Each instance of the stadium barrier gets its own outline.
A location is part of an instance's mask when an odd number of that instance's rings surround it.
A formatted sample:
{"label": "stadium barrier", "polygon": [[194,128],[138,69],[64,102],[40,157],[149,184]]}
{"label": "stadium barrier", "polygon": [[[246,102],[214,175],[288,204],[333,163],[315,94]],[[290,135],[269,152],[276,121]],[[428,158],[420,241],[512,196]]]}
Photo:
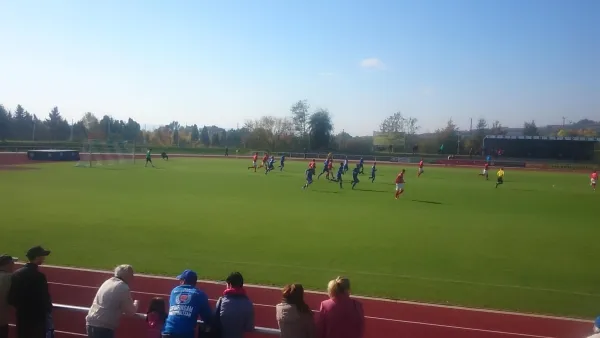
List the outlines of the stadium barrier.
{"label": "stadium barrier", "polygon": [[[53,304],[53,308],[63,310],[74,312],[85,313],[89,312],[89,308],[87,307],[76,306],[63,304]],[[280,336],[280,330],[271,328],[261,327],[255,327],[255,333]],[[137,313],[136,318],[145,320],[147,314]],[[200,324],[203,322],[198,319],[198,323]]]}

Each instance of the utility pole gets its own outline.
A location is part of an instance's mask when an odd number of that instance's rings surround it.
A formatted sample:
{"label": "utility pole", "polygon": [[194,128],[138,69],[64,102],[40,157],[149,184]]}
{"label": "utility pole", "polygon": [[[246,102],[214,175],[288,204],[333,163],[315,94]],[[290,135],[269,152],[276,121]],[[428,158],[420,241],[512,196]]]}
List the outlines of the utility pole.
{"label": "utility pole", "polygon": [[562,123],[563,129],[565,127],[565,123],[566,117],[562,117]]}
{"label": "utility pole", "polygon": [[472,128],[473,120],[474,119],[470,118],[470,133],[472,136]]}

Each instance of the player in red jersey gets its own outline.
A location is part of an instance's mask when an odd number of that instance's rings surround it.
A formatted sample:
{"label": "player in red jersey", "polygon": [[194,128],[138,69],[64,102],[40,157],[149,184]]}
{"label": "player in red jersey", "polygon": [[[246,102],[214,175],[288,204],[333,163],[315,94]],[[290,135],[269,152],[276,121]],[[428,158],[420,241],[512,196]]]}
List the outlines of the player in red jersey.
{"label": "player in red jersey", "polygon": [[598,174],[596,170],[594,170],[590,177],[590,184],[593,189],[593,191],[596,191],[596,187],[598,179]]}
{"label": "player in red jersey", "polygon": [[269,159],[269,154],[266,152],[265,151],[263,158],[262,157],[262,162],[260,166],[258,167],[260,168],[265,167],[267,163],[267,162]]}
{"label": "player in red jersey", "polygon": [[404,192],[404,182],[405,184],[404,177],[405,169],[402,169],[402,170],[397,176],[395,181],[396,185],[395,199],[398,199],[400,195]]}
{"label": "player in red jersey", "polygon": [[313,175],[315,175],[316,169],[316,162],[314,158],[313,160],[309,162],[309,164],[308,168],[312,170]]}
{"label": "player in red jersey", "polygon": [[256,173],[257,168],[257,164],[258,152],[255,152],[255,153],[252,158],[253,162],[252,166],[248,167],[248,169],[252,169],[253,168]]}
{"label": "player in red jersey", "polygon": [[479,174],[479,176],[484,176],[486,179],[487,180],[489,179],[488,175],[489,163],[486,162],[484,166],[484,168],[482,172],[482,173]]}
{"label": "player in red jersey", "polygon": [[329,179],[333,179],[334,176],[333,171],[333,160],[331,159],[329,159],[327,167],[328,167],[328,170],[326,175],[326,179],[331,180]]}
{"label": "player in red jersey", "polygon": [[424,164],[424,162],[422,158],[421,159],[418,165],[419,166],[418,169],[418,173],[417,177],[420,177],[422,173],[423,175],[424,169],[423,170]]}

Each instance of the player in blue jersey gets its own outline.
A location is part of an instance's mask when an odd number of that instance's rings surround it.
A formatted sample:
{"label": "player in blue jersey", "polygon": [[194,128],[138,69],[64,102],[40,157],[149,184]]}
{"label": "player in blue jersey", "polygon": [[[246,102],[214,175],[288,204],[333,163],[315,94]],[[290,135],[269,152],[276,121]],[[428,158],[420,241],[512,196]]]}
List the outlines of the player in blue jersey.
{"label": "player in blue jersey", "polygon": [[352,182],[352,189],[354,189],[356,185],[357,184],[359,183],[359,179],[358,176],[360,172],[360,164],[356,164],[358,165],[353,169],[352,174],[353,177]]}
{"label": "player in blue jersey", "polygon": [[280,165],[279,167],[281,172],[283,170],[284,166],[285,159],[285,155],[282,155],[280,159]]}
{"label": "player in blue jersey", "polygon": [[326,159],[324,162],[324,166],[322,171],[318,176],[318,180],[324,173],[328,174],[326,176],[327,178],[329,175],[329,159]]}
{"label": "player in blue jersey", "polygon": [[274,156],[271,156],[268,160],[266,165],[265,174],[267,174],[271,171],[274,170],[274,165],[275,159],[274,161]]}
{"label": "player in blue jersey", "polygon": [[343,167],[344,173],[345,174],[349,169],[348,159],[346,158],[343,163]]}
{"label": "player in blue jersey", "polygon": [[314,172],[310,168],[305,171],[306,182],[302,189],[304,189],[308,188],[309,185],[312,184],[313,180],[313,174]]}
{"label": "player in blue jersey", "polygon": [[375,178],[377,169],[376,166],[376,162],[374,162],[371,168],[371,176],[368,178],[372,180],[372,183],[374,183]]}
{"label": "player in blue jersey", "polygon": [[360,174],[364,174],[364,159],[361,157],[359,161],[358,167],[360,172]]}
{"label": "player in blue jersey", "polygon": [[344,167],[343,163],[340,163],[340,167],[338,169],[337,174],[336,181],[339,182],[340,188],[343,188],[343,181],[342,176],[344,173]]}

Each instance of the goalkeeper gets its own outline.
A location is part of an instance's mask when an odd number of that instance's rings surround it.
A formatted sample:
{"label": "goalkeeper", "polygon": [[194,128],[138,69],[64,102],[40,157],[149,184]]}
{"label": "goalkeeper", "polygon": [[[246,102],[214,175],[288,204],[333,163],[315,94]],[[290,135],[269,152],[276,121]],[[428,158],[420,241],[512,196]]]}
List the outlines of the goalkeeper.
{"label": "goalkeeper", "polygon": [[169,159],[169,158],[166,152],[164,150],[161,154],[161,158],[164,160],[168,161]]}

